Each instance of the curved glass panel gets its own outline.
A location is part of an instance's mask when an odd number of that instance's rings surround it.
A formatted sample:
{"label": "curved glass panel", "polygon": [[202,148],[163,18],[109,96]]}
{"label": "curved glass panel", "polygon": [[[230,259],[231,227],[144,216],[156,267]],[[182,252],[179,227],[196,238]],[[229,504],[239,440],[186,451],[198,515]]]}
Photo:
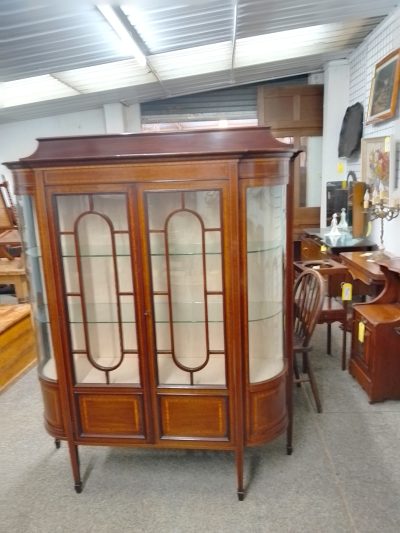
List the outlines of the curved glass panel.
{"label": "curved glass panel", "polygon": [[57,377],[50,328],[47,310],[47,300],[46,291],[44,283],[40,243],[34,206],[34,200],[29,196],[22,195],[17,197],[17,207],[18,211],[19,227],[24,246],[26,270],[29,282],[31,307],[38,349],[39,367],[39,372],[42,377],[56,380]]}
{"label": "curved glass panel", "polygon": [[283,260],[285,236],[284,197],[282,186],[270,187],[248,187],[246,193],[247,256],[248,300],[248,339],[250,382],[260,382],[271,378],[280,373],[283,367]]}

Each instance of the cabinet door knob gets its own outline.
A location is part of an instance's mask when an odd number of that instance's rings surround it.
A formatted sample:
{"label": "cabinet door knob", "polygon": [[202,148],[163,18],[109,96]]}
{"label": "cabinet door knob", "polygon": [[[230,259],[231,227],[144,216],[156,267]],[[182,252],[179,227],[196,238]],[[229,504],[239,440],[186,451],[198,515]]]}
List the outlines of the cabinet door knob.
{"label": "cabinet door knob", "polygon": [[396,326],[398,327],[394,327],[394,330],[396,334],[400,335],[400,326]]}

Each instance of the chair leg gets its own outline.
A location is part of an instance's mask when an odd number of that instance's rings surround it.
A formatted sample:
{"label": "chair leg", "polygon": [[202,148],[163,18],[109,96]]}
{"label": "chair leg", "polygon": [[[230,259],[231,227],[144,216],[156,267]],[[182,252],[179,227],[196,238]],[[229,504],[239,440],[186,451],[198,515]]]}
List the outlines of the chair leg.
{"label": "chair leg", "polygon": [[293,369],[296,380],[298,380],[296,384],[297,384],[297,387],[300,387],[301,385],[300,379],[300,375],[298,367],[297,358],[295,353],[293,356]]}
{"label": "chair leg", "polygon": [[327,326],[327,353],[328,355],[332,355],[331,352],[331,323],[328,323]]}
{"label": "chair leg", "polygon": [[305,375],[306,374],[308,373],[308,358],[306,357],[306,353],[303,353],[302,360],[302,371]]}
{"label": "chair leg", "polygon": [[320,400],[319,395],[318,389],[313,370],[311,365],[310,364],[309,356],[307,352],[303,354],[307,362],[307,371],[309,378],[312,391],[316,405],[317,411],[319,413],[323,412],[322,411],[322,405]]}

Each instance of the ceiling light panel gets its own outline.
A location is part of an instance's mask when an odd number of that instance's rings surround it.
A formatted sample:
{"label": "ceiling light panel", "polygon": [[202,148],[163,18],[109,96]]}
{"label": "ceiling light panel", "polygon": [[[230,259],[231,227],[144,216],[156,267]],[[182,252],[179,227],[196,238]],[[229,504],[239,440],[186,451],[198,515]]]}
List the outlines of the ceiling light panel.
{"label": "ceiling light panel", "polygon": [[48,74],[54,72],[104,63],[108,61],[125,59],[133,56],[124,52],[121,41],[100,12],[88,0],[74,0],[66,1],[0,0],[0,56],[1,60],[0,81],[9,81]]}
{"label": "ceiling light panel", "polygon": [[157,81],[155,77],[149,70],[139,66],[135,59],[131,59],[84,68],[61,72],[58,73],[54,76],[83,93],[88,93],[108,90],[136,85],[140,85],[155,82]]}
{"label": "ceiling light panel", "polygon": [[[238,3],[238,17],[239,21],[237,34],[238,38],[242,38],[309,26],[334,23],[340,21],[348,21],[371,17],[381,17],[386,15],[396,6],[396,0],[307,0],[307,2],[300,2],[296,0],[277,1],[255,0],[247,0]],[[380,21],[376,20],[375,25]]]}
{"label": "ceiling light panel", "polygon": [[134,56],[141,66],[146,66],[146,57],[136,42],[131,34],[124,25],[112,6],[105,4],[101,4],[96,7],[103,15],[107,21],[114,30],[120,39],[125,49],[126,54]]}
{"label": "ceiling light panel", "polygon": [[8,82],[0,83],[0,108],[12,107],[32,103],[78,95],[79,91],[75,90],[49,75],[44,75]]}
{"label": "ceiling light panel", "polygon": [[221,43],[175,51],[151,56],[151,62],[153,66],[162,80],[174,79],[230,69],[231,61],[232,42]]}
{"label": "ceiling light panel", "polygon": [[233,6],[231,1],[211,0],[174,0],[167,2],[163,0],[134,0],[122,1],[121,9],[126,15],[130,23],[135,29],[152,54],[157,54],[170,51],[226,41],[232,38],[232,28]]}
{"label": "ceiling light panel", "polygon": [[347,48],[362,40],[366,30],[363,26],[348,28],[341,24],[331,24],[327,25],[319,25],[252,37],[239,39],[236,45],[235,64],[237,68],[276,61],[286,60],[292,58],[311,55],[341,48]]}

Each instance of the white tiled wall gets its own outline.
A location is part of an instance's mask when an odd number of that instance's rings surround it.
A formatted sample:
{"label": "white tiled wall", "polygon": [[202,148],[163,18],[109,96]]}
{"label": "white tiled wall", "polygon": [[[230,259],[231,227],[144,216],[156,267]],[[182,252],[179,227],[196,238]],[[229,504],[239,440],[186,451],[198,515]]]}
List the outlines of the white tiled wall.
{"label": "white tiled wall", "polygon": [[[364,105],[364,116],[367,117],[369,96],[375,65],[389,53],[400,46],[400,8],[396,8],[392,15],[385,19],[370,35],[351,56],[349,60],[350,70],[349,105],[359,102]],[[400,128],[399,105],[394,119],[375,124],[364,125],[363,137],[376,137],[390,135],[395,137],[397,144],[396,173],[397,181],[400,174]],[[400,240],[398,236],[400,229],[400,217],[389,223],[385,223],[385,246],[388,251],[400,255]],[[360,177],[361,165],[359,157],[348,162],[348,169],[356,172],[357,177]],[[373,236],[377,242],[379,229],[377,221],[373,225]]]}

